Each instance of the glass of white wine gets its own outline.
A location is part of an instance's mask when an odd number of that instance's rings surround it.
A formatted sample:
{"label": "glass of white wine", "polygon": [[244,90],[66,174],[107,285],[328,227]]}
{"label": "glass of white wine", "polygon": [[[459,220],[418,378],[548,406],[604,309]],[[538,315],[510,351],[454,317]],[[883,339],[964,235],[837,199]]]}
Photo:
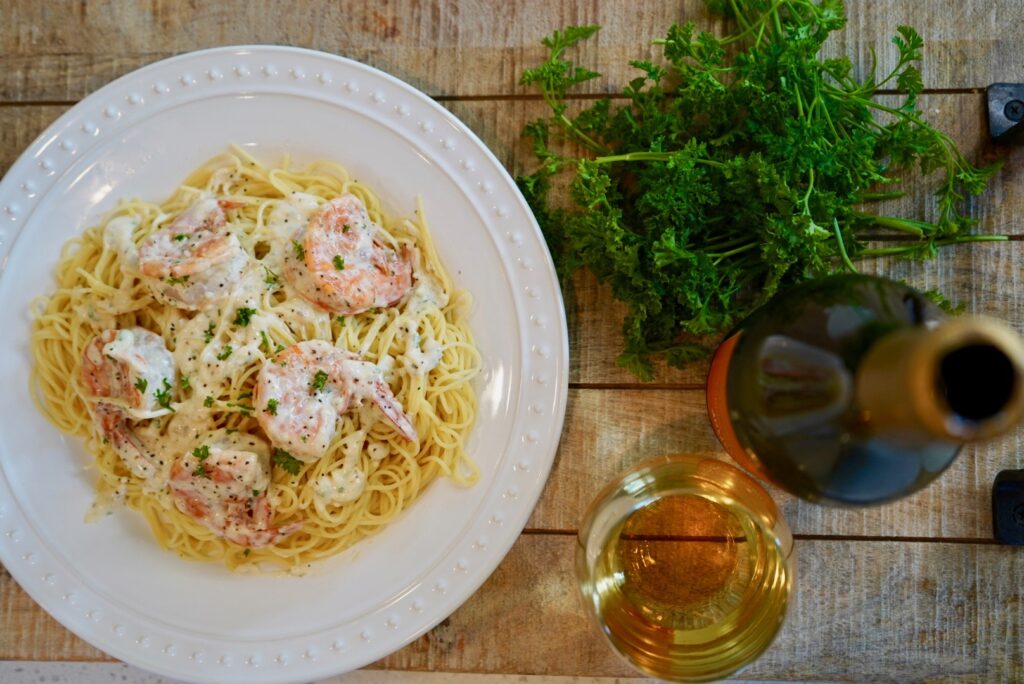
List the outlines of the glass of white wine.
{"label": "glass of white wine", "polygon": [[609,484],[591,504],[579,532],[576,563],[578,586],[585,606],[615,650],[641,672],[661,679],[684,682],[708,681],[730,676],[754,660],[769,646],[783,624],[793,585],[792,535],[771,497],[749,475],[721,460],[693,455],[673,455],[642,462]]}

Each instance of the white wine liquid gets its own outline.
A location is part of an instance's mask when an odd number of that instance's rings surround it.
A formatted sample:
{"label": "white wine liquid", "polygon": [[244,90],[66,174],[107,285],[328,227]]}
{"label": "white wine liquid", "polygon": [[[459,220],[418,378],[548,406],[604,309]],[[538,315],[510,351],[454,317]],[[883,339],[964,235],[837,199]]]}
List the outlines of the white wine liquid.
{"label": "white wine liquid", "polygon": [[690,494],[657,499],[636,511],[611,529],[592,567],[580,569],[581,588],[601,626],[617,650],[638,669],[660,678],[681,681],[704,681],[728,676],[757,656],[771,642],[783,622],[792,578],[783,549],[748,516],[730,509],[728,503]]}

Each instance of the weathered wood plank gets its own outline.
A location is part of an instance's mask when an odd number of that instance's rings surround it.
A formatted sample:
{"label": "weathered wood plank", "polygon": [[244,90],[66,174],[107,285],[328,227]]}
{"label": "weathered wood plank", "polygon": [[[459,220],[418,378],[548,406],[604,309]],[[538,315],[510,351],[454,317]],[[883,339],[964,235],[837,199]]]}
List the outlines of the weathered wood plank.
{"label": "weathered wood plank", "polygon": [[[199,4],[178,0],[140,3],[10,0],[0,7],[0,101],[75,100],[133,69],[174,54],[221,45],[264,43],[301,46],[344,55],[383,69],[434,95],[489,95],[527,92],[518,82],[522,69],[537,64],[546,55],[539,39],[566,25],[596,23],[604,27],[599,37],[578,50],[579,61],[606,75],[584,89],[590,92],[616,92],[633,75],[627,61],[655,56],[650,41],[663,36],[672,22],[694,19],[701,28],[721,33],[723,22],[710,17],[699,0],[647,0],[630,4],[629,12],[616,3],[531,0],[501,3],[478,0],[452,0],[429,3],[418,0],[394,0],[378,3],[324,3],[313,0],[263,4],[236,0]],[[1024,20],[1024,5],[934,0],[925,6],[913,0],[881,0],[848,4],[849,26],[828,47],[829,54],[847,53],[857,65],[870,65],[872,48],[878,53],[880,70],[895,64],[896,50],[889,42],[898,24],[914,24],[926,41],[924,80],[929,88],[979,88],[1018,77],[1024,70],[1016,29]]]}
{"label": "weathered wood plank", "polygon": [[[571,390],[565,427],[555,466],[527,527],[542,530],[576,530],[588,505],[603,486],[625,469],[645,459],[672,453],[699,453],[725,459],[706,417],[705,396],[702,391],[654,390]],[[990,492],[995,475],[1001,470],[1024,467],[1024,428],[988,444],[967,447],[946,473],[920,493],[884,506],[854,509],[826,507],[802,501],[769,487],[795,534],[848,536],[992,539]]]}
{"label": "weathered wood plank", "polygon": [[[823,541],[801,541],[796,546],[796,599],[779,638],[763,657],[743,673],[743,678],[867,681],[946,681],[953,678],[983,681],[1015,681],[1024,676],[1024,606],[1019,578],[1024,575],[1024,555],[1014,548],[957,544]],[[372,666],[379,669],[569,675],[631,676],[631,671],[614,655],[585,617],[575,593],[573,562],[575,539],[567,535],[529,535],[522,537],[486,584],[447,620],[415,642]],[[0,659],[87,660],[108,658],[66,631],[44,614],[5,572],[0,573]],[[26,636],[23,631],[35,620],[42,632]]]}
{"label": "weathered wood plank", "polygon": [[[744,678],[849,680],[854,681],[917,681],[944,677],[980,677],[993,681],[1014,679],[1022,675],[1021,590],[1017,579],[1024,570],[1024,555],[1007,548],[960,545],[812,541],[798,543],[796,551],[798,588],[795,607],[774,646],[743,674]],[[570,537],[523,537],[482,590],[450,618],[450,622],[378,664],[391,669],[449,669],[478,672],[498,671],[553,675],[630,674],[581,615],[573,580],[574,539]]]}

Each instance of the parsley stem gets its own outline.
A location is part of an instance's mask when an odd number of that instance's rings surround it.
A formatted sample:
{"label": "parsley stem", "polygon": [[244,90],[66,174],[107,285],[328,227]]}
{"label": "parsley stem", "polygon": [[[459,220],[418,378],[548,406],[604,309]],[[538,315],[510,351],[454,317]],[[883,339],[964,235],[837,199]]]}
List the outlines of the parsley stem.
{"label": "parsley stem", "polygon": [[859,201],[877,201],[900,198],[906,195],[905,191],[899,190],[901,191],[881,192],[867,192],[859,194]]}
{"label": "parsley stem", "polygon": [[598,153],[606,152],[607,150],[584,133],[567,117],[563,114],[559,114],[558,118],[564,127],[578,138],[580,142],[593,152]]}
{"label": "parsley stem", "polygon": [[748,22],[737,6],[734,0],[730,0],[730,3],[739,23],[744,27],[742,31],[736,34],[731,35],[719,41],[723,46],[736,42],[744,38],[756,28],[761,29],[766,25],[771,14],[777,20],[777,10],[784,4],[785,0],[778,0],[763,14],[753,23]]}
{"label": "parsley stem", "polygon": [[882,256],[904,255],[919,250],[923,245],[931,244],[937,247],[943,247],[973,242],[1000,242],[1009,240],[1007,235],[979,235],[975,234],[940,240],[929,243],[925,242],[911,244],[906,246],[863,249],[858,255],[858,259]]}
{"label": "parsley stem", "polygon": [[932,224],[925,222],[886,216],[880,216],[869,214],[855,213],[856,217],[870,221],[874,224],[883,227],[914,235],[919,238],[923,237],[927,233],[933,232],[936,227]]}
{"label": "parsley stem", "polygon": [[[676,152],[633,152],[622,154],[598,157],[592,160],[594,163],[601,164],[620,162],[647,161],[668,161],[679,154]],[[693,160],[693,162],[719,168],[725,168],[724,164],[708,159],[698,158]]]}
{"label": "parsley stem", "polygon": [[846,267],[853,273],[859,273],[850,259],[845,246],[838,221],[834,216],[833,221],[835,234],[841,258]]}
{"label": "parsley stem", "polygon": [[725,252],[716,254],[712,253],[707,255],[713,258],[716,265],[724,259],[760,246],[759,241],[752,241],[754,242],[749,242],[745,245],[735,248]]}

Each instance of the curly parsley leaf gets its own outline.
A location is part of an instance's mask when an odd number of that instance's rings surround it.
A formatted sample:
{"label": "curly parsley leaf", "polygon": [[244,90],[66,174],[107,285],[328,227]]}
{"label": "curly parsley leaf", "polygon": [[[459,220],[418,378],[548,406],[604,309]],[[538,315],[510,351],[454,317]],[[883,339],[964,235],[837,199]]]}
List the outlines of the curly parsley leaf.
{"label": "curly parsley leaf", "polygon": [[154,391],[154,397],[156,398],[157,402],[162,408],[175,412],[175,409],[170,405],[172,385],[168,379],[164,377],[163,382],[163,388]]}
{"label": "curly parsley leaf", "polygon": [[248,326],[252,317],[256,312],[255,308],[241,307],[236,310],[236,315],[234,321],[233,320],[234,325],[244,327]]}
{"label": "curly parsley leaf", "polygon": [[[848,57],[823,57],[822,48],[831,33],[844,28],[846,19],[842,0],[706,0],[709,10],[727,15],[735,29],[722,37],[698,31],[692,22],[671,26],[662,40],[663,60],[632,60],[637,73],[623,88],[621,98],[601,97],[571,111],[567,97],[574,88],[599,74],[573,62],[570,51],[599,30],[594,26],[569,27],[542,40],[549,53],[544,63],[523,72],[521,82],[537,88],[551,111],[547,117],[528,123],[523,131],[537,160],[535,171],[516,180],[540,224],[562,278],[585,266],[627,306],[619,365],[645,380],[653,379],[652,358],[664,358],[671,366],[683,366],[707,354],[706,337],[728,329],[781,289],[809,278],[855,268],[859,260],[886,255],[919,259],[933,257],[941,246],[1006,237],[973,234],[977,222],[964,207],[965,199],[980,193],[1000,166],[974,167],[950,138],[927,122],[916,101],[923,87],[920,70],[924,42],[912,27],[899,26],[892,41],[900,56],[893,69],[880,75],[872,68],[858,77]],[[870,202],[899,196],[915,174],[940,173],[935,221],[872,214]],[[903,239],[878,248],[867,244],[866,235],[895,234]],[[901,104],[875,101],[881,88],[901,90]]]}

